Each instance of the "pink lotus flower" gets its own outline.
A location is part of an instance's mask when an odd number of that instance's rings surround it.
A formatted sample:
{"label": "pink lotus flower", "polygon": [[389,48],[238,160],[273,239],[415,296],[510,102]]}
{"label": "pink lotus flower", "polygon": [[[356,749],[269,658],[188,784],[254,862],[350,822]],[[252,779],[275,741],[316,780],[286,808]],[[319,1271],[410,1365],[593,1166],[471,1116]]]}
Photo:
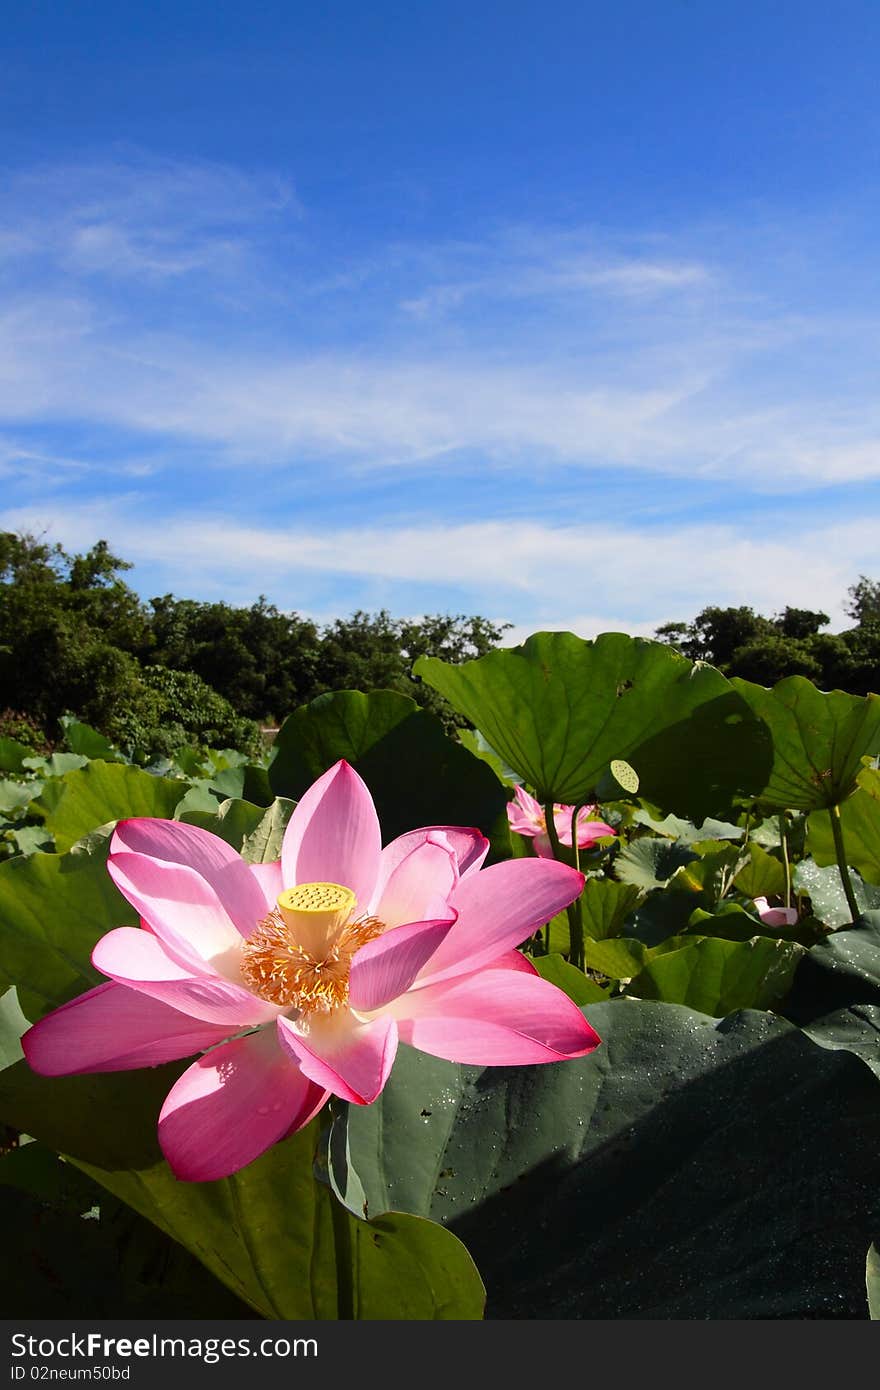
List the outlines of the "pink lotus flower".
{"label": "pink lotus flower", "polygon": [[96,944],[91,961],[110,979],[37,1022],[22,1038],[27,1062],[39,1074],[58,1075],[143,1067],[202,1053],[171,1088],[159,1115],[159,1142],[177,1177],[205,1181],[229,1175],[311,1120],[332,1093],[360,1105],[374,1101],[388,1080],[399,1039],[437,1057],[481,1065],[533,1064],[583,1056],[600,1041],[577,1007],[514,949],[581,892],[584,876],[562,863],[521,859],[482,868],[489,842],[476,830],[451,827],[419,828],[382,847],[373,800],[361,779],[344,760],[324,774],[299,801],[284,836],[280,862],[250,866],[220,838],[186,823],[151,819],[123,820],[113,834],[108,868],[116,886],[141,915],[141,927],[113,929]]}
{"label": "pink lotus flower", "polygon": [[777,927],[792,925],[796,924],[798,920],[798,912],[796,908],[776,907],[770,907],[767,897],[758,897],[753,899],[754,905],[757,910],[760,920],[767,925]]}
{"label": "pink lotus flower", "polygon": [[[507,812],[510,828],[520,834],[534,839],[534,847],[538,856],[550,859],[554,856],[547,828],[544,807],[520,786],[514,788],[514,800],[507,803]],[[597,809],[596,805],[586,805],[579,810],[577,818],[577,844],[580,849],[591,847],[600,837],[616,835],[614,828],[600,820],[593,818]],[[572,847],[572,818],[575,807],[554,802],[554,824],[560,844],[567,847]]]}

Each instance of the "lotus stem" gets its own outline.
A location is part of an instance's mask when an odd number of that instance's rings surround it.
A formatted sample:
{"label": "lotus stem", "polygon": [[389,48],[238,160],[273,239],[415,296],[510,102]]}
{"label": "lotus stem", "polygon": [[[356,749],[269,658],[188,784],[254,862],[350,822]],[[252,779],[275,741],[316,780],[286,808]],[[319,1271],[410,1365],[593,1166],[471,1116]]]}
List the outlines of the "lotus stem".
{"label": "lotus stem", "polygon": [[778,821],[784,871],[784,904],[787,909],[791,906],[791,889],[792,885],[790,860],[789,859],[787,836],[787,825],[785,811],[779,813]]}
{"label": "lotus stem", "polygon": [[337,1290],[337,1320],[354,1320],[354,1291],[353,1286],[351,1230],[349,1212],[331,1191],[330,1197],[333,1229]]}
{"label": "lotus stem", "polygon": [[848,868],[839,805],[835,804],[829,810],[838,868],[843,888],[850,911],[854,922],[860,914]]}
{"label": "lotus stem", "polygon": [[[584,968],[583,924],[580,909],[580,899],[575,903],[570,904],[566,910],[569,928],[570,942],[570,961],[580,969]],[[565,863],[562,853],[553,815],[554,805],[552,801],[546,801],[544,805],[545,822],[554,858]],[[575,843],[575,854],[577,857],[577,849]],[[577,807],[573,815],[577,816]]]}

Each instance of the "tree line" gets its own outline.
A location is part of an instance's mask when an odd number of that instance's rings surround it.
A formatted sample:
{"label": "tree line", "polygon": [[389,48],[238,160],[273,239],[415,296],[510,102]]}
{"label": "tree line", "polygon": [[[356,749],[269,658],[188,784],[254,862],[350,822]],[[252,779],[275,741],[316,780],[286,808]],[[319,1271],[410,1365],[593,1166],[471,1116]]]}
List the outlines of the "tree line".
{"label": "tree line", "polygon": [[670,622],[656,629],[655,635],[691,659],[709,662],[727,674],[770,687],[783,677],[802,674],[824,690],[839,689],[859,695],[880,691],[880,583],[863,575],[848,589],[845,610],[854,621],[853,627],[836,634],[819,631],[831,621],[824,612],[789,607],[769,618],[755,613],[751,607],[705,607],[691,622]]}
{"label": "tree line", "polygon": [[[390,688],[408,694],[451,726],[461,722],[436,692],[411,676],[412,663],[424,653],[457,663],[483,655],[497,645],[507,627],[479,616],[427,615],[418,620],[396,620],[385,610],[372,614],[361,610],[322,626],[294,612],[284,613],[262,596],[248,607],[178,598],[169,593],[144,602],[122,577],[132,566],[101,540],[84,554],[72,554],[31,534],[0,533],[0,733],[44,750],[58,738],[60,715],[72,714],[90,724],[143,762],[167,755],[186,742],[259,752],[262,727],[277,725],[292,709],[329,690]],[[805,675],[823,689],[839,688],[857,694],[880,690],[880,584],[862,575],[848,591],[852,629],[833,635],[820,630],[830,622],[825,613],[789,607],[769,619],[746,607],[705,607],[692,621],[665,623],[654,634],[692,659],[710,662],[727,674],[770,686],[787,674]]]}
{"label": "tree line", "polygon": [[186,741],[256,752],[261,745],[260,727],[276,725],[293,709],[328,690],[390,688],[407,694],[451,723],[457,719],[434,691],[410,676],[412,664],[423,653],[457,662],[484,654],[497,644],[506,626],[478,616],[429,615],[417,621],[395,619],[385,610],[372,614],[362,611],[322,627],[295,612],[283,613],[263,595],[249,607],[160,596],[144,602],[122,577],[132,566],[101,540],[84,554],[73,555],[30,534],[0,533],[0,733],[40,748],[53,743],[60,715],[71,712],[144,760],[166,755]]}

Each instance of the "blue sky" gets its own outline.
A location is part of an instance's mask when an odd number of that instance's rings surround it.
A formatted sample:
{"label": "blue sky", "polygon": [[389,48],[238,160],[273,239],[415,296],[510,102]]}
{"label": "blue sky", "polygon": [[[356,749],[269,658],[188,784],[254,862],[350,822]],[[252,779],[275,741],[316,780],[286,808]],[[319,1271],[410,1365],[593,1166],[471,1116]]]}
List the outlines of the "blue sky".
{"label": "blue sky", "polygon": [[673,0],[550,0],[269,3],[21,3],[5,17],[0,72],[3,194],[0,209],[0,525],[44,533],[77,550],[102,537],[136,566],[128,578],[140,592],[250,602],[258,595],[321,620],[383,605],[400,617],[449,610],[512,622],[515,638],[542,627],[645,633],[712,603],[820,607],[842,628],[847,587],[863,573],[880,578],[874,523],[880,492],[880,252],[880,106],[876,99],[880,6],[872,1]]}

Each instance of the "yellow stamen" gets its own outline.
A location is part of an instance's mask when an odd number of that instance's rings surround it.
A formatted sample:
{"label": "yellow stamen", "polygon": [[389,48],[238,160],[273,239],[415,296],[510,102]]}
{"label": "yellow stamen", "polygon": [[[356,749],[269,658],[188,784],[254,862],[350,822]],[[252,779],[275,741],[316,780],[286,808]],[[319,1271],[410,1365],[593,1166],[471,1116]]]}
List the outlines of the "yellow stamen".
{"label": "yellow stamen", "polygon": [[278,897],[278,907],[259,923],[242,947],[241,974],[246,984],[263,999],[282,1007],[296,1007],[304,1014],[329,1013],[347,1003],[351,962],[356,950],[384,932],[384,924],[373,917],[350,918],[357,899],[350,889],[331,883],[313,883],[286,890]]}

